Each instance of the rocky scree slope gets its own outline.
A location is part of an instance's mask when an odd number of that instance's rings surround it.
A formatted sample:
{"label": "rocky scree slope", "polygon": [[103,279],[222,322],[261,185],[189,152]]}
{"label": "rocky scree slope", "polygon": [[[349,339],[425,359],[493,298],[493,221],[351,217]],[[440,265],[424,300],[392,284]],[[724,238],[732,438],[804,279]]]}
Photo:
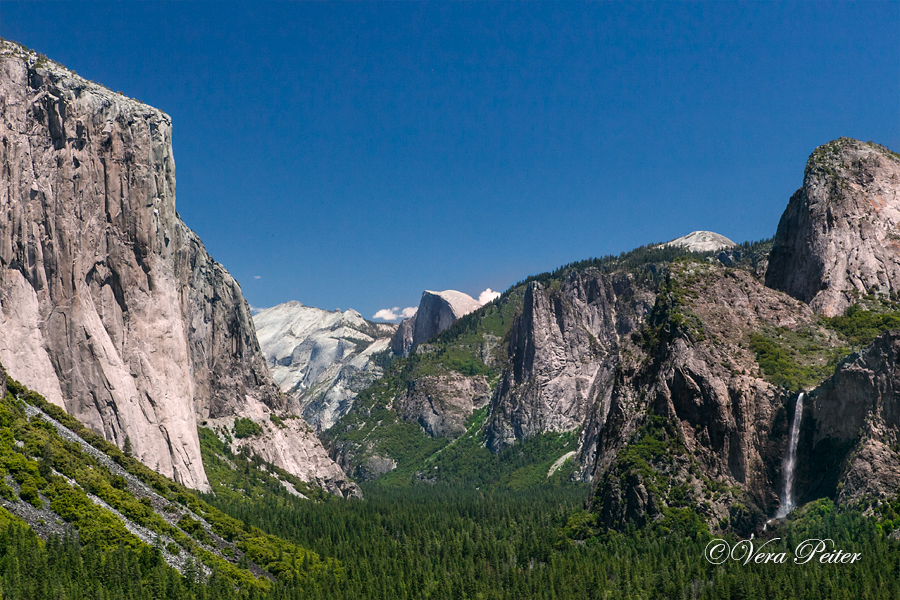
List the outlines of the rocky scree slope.
{"label": "rocky scree slope", "polygon": [[[271,378],[259,348],[249,310],[237,282],[208,255],[199,239],[181,220],[175,210],[175,168],[171,145],[171,120],[166,114],[95,84],[9,41],[0,43],[0,251],[0,357],[11,374],[121,447],[129,438],[135,455],[145,464],[193,489],[209,489],[201,458],[197,429],[198,419],[246,417],[260,419],[288,405]],[[345,478],[332,463],[325,470],[297,472],[304,478],[325,482]],[[329,461],[313,436],[295,438],[294,444]]]}
{"label": "rocky scree slope", "polygon": [[383,369],[378,360],[379,355],[388,351],[393,336],[397,330],[397,325],[367,321],[356,311],[326,311],[293,301],[257,312],[253,318],[261,348],[275,381],[289,398],[288,413],[301,415],[310,425],[325,431],[349,410],[357,393],[382,375]]}

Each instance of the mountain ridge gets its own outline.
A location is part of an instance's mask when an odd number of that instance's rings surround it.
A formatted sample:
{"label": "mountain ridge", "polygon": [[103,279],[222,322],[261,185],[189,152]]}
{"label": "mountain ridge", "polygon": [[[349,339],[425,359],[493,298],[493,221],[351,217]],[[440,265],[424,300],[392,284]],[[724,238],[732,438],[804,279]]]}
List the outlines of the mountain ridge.
{"label": "mountain ridge", "polygon": [[367,321],[355,310],[329,312],[292,301],[257,312],[253,318],[261,348],[274,378],[282,390],[291,400],[286,412],[300,415],[314,427],[327,430],[349,409],[357,393],[381,375],[382,370],[377,361],[378,354],[388,352],[392,337],[397,329],[397,325]]}

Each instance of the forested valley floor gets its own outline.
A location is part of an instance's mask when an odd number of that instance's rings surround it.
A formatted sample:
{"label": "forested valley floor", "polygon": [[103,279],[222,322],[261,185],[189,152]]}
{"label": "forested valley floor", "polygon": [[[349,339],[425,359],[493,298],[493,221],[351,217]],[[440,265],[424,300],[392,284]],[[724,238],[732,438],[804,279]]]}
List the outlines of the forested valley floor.
{"label": "forested valley floor", "polygon": [[[220,582],[214,574],[205,578],[192,571],[183,577],[160,561],[153,551],[122,549],[105,555],[72,539],[41,542],[31,531],[9,523],[0,532],[0,582],[4,599],[85,598],[103,599],[178,598],[460,599],[677,598],[726,599],[780,598],[891,599],[900,597],[900,554],[897,542],[887,538],[874,520],[854,511],[840,511],[826,499],[806,507],[799,517],[770,533],[780,539],[767,545],[768,552],[789,552],[786,564],[744,564],[734,560],[717,567],[705,560],[704,551],[712,536],[689,522],[676,531],[601,532],[583,506],[587,490],[580,484],[519,490],[482,490],[460,486],[424,484],[405,488],[366,486],[366,500],[328,500],[318,503],[302,499],[271,498],[258,501],[222,501],[217,507],[262,529],[339,560],[343,567],[340,581],[309,581],[291,586],[276,585],[267,593],[241,592]],[[794,564],[791,556],[796,545],[808,538],[832,538],[836,548],[863,555],[856,564]]]}

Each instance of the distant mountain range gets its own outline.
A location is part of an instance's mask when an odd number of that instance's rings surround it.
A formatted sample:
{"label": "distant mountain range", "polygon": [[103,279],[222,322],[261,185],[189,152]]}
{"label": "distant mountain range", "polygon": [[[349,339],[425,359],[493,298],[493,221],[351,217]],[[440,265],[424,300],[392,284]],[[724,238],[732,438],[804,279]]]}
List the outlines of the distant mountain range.
{"label": "distant mountain range", "polygon": [[[893,329],[900,327],[900,244],[895,242],[900,221],[900,156],[878,145],[842,138],[816,149],[808,161],[803,186],[791,199],[773,240],[738,245],[712,232],[696,232],[667,244],[643,247],[616,257],[588,260],[527,279],[425,343],[426,351],[392,363],[382,379],[360,395],[356,404],[325,436],[336,460],[355,478],[389,477],[393,481],[476,480],[487,449],[501,457],[513,446],[531,455],[531,464],[504,475],[514,480],[550,470],[565,456],[571,456],[571,476],[592,483],[591,505],[598,522],[610,527],[676,522],[687,511],[716,529],[752,534],[780,510],[789,489],[799,503],[827,496],[848,504],[896,494],[900,485],[900,422],[892,383],[899,373]],[[789,478],[784,469],[795,411],[800,418],[796,468]],[[800,392],[806,395],[802,410],[794,411]]]}

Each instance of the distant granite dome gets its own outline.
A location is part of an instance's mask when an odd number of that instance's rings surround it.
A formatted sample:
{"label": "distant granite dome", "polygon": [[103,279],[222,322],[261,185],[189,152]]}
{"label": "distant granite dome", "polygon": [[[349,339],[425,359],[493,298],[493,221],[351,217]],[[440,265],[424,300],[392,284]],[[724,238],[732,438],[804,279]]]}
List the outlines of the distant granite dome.
{"label": "distant granite dome", "polygon": [[478,301],[466,294],[455,290],[435,291],[425,290],[423,294],[416,314],[412,317],[403,321],[394,337],[391,346],[395,355],[407,356],[414,347],[448,328],[458,319],[467,314],[476,310],[481,306]]}
{"label": "distant granite dome", "polygon": [[678,238],[661,245],[664,246],[679,246],[684,247],[694,252],[705,252],[718,250],[732,247],[736,245],[733,241],[717,233],[708,231],[695,231],[687,235]]}

